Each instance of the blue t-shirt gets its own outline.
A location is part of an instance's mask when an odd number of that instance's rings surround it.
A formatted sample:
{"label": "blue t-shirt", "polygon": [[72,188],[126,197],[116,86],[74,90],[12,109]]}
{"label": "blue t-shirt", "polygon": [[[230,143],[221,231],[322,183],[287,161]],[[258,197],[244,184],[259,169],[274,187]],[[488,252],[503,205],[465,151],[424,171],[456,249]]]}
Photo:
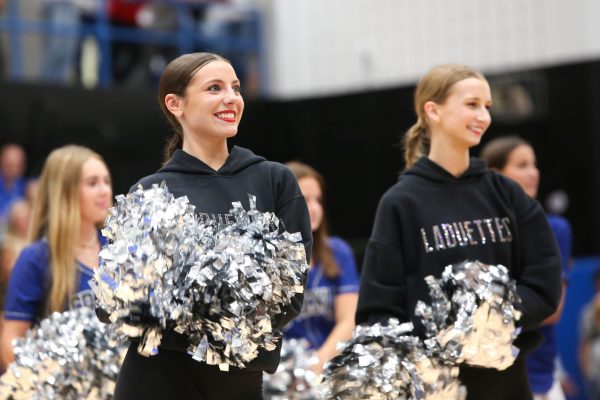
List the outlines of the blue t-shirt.
{"label": "blue t-shirt", "polygon": [[25,178],[20,178],[16,180],[10,189],[6,186],[4,180],[0,175],[0,219],[7,218],[10,207],[13,202],[21,199],[25,197],[26,183]]}
{"label": "blue t-shirt", "polygon": [[[548,392],[552,387],[554,380],[555,360],[558,354],[555,333],[555,325],[548,325],[539,328],[539,332],[544,336],[544,342],[532,353],[526,359],[528,375],[531,389],[534,394],[543,394]],[[568,281],[569,267],[569,263],[571,258],[572,240],[571,228],[569,222],[565,219],[559,216],[549,215],[548,218],[549,223],[555,235],[561,256],[564,282]]]}
{"label": "blue t-shirt", "polygon": [[328,278],[324,273],[324,268],[320,263],[313,266],[309,271],[303,306],[301,314],[288,324],[285,330],[285,338],[305,338],[314,350],[320,348],[331,332],[335,325],[334,301],[337,295],[347,293],[358,293],[359,283],[355,259],[349,245],[341,239],[336,237],[330,237],[329,244],[340,269],[340,274],[334,278]]}
{"label": "blue t-shirt", "polygon": [[[50,260],[50,250],[47,240],[41,239],[24,248],[18,257],[10,276],[5,304],[4,315],[5,319],[10,320],[28,321],[32,323],[38,322],[45,313],[46,301],[49,292],[48,279]],[[78,261],[77,265],[79,276],[76,295],[70,299],[69,308],[84,306],[94,308],[94,296],[88,282],[93,276],[93,270],[87,266]],[[100,236],[101,246],[106,241]]]}

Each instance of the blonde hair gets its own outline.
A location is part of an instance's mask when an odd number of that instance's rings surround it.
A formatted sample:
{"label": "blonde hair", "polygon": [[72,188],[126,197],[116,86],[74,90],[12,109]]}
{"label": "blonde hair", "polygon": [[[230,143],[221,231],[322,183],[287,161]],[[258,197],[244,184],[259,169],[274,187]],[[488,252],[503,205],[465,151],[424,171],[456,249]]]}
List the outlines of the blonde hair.
{"label": "blonde hair", "polygon": [[430,139],[429,134],[429,128],[424,108],[425,102],[432,101],[439,104],[443,104],[450,94],[454,84],[468,78],[477,78],[485,81],[485,77],[479,72],[467,66],[452,64],[444,64],[433,67],[425,74],[418,83],[414,95],[414,104],[417,120],[415,124],[411,126],[405,134],[403,140],[405,164],[406,169],[412,167],[417,160],[427,154]]}
{"label": "blonde hair", "polygon": [[29,234],[29,240],[32,242],[47,237],[50,251],[50,282],[46,282],[46,289],[49,285],[45,312],[63,311],[69,299],[76,291],[78,272],[76,265],[75,251],[80,231],[80,215],[79,192],[81,182],[82,168],[86,161],[94,157],[104,162],[101,156],[88,148],[74,145],[68,145],[52,151],[46,160],[39,181],[39,189],[34,202]]}

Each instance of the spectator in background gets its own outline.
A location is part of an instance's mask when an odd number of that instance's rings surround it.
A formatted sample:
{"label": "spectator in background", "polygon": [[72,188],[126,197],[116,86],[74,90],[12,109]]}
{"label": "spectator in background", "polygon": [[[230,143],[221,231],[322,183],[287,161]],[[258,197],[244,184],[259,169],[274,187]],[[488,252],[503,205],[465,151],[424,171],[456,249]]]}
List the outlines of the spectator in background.
{"label": "spectator in background", "polygon": [[[4,43],[0,43],[0,77],[4,78],[5,74],[5,68],[6,70],[5,64],[6,60],[5,59],[5,54]],[[6,0],[0,0],[0,15],[4,15],[5,13]]]}
{"label": "spectator in background", "polygon": [[348,244],[338,237],[328,236],[326,217],[324,207],[324,195],[325,183],[321,174],[309,166],[298,162],[291,162],[286,164],[295,175],[308,207],[313,235],[313,251],[303,305],[301,314],[285,328],[285,338],[304,338],[309,342],[318,359],[318,363],[315,367],[316,372],[320,373],[325,362],[337,354],[337,343],[350,339],[354,328],[354,318],[358,296],[359,281],[354,256]]}
{"label": "spectator in background", "polygon": [[594,276],[594,281],[595,295],[592,299],[583,309],[581,313],[579,358],[580,366],[585,382],[588,399],[598,399],[600,395],[600,318],[600,270],[597,270]]}
{"label": "spectator in background", "polygon": [[32,207],[34,203],[37,193],[39,185],[39,182],[37,178],[33,178],[35,179],[29,179],[26,185],[25,192],[25,199],[29,204]]}
{"label": "spectator in background", "polygon": [[[178,48],[152,43],[143,44],[137,43],[118,43],[113,43],[113,77],[116,84],[127,87],[146,87],[150,85],[157,85],[161,74],[168,62],[178,55]],[[134,27],[155,32],[173,32],[180,28],[180,14],[174,4],[179,2],[149,1],[132,2],[128,0],[110,0],[110,6],[109,11],[111,22],[114,26]]]}
{"label": "spectator in background", "polygon": [[93,269],[98,266],[98,255],[103,241],[98,228],[104,221],[111,203],[112,193],[110,175],[102,158],[90,149],[79,146],[66,146],[55,150],[48,156],[41,174],[39,190],[33,209],[30,233],[31,244],[23,249],[13,268],[8,286],[4,312],[2,335],[0,341],[0,354],[4,366],[14,360],[12,340],[23,336],[27,330],[51,312],[64,310],[68,308],[83,305],[94,307],[93,294],[87,282],[93,277]]}
{"label": "spectator in background", "polygon": [[18,255],[27,243],[27,236],[29,223],[31,212],[31,206],[26,200],[19,200],[12,204],[8,217],[7,231],[2,242],[0,244],[0,289],[2,292],[1,296],[3,301],[5,289],[10,273]]}
{"label": "spectator in background", "polygon": [[[564,400],[565,396],[561,388],[560,380],[556,378],[555,367],[558,355],[558,349],[556,340],[555,325],[560,319],[564,303],[569,266],[571,261],[572,237],[570,223],[565,219],[556,215],[547,215],[548,221],[555,235],[561,255],[563,278],[563,288],[561,300],[558,308],[555,313],[543,321],[539,331],[544,337],[542,344],[526,358],[529,382],[535,400]],[[532,146],[525,140],[517,136],[509,136],[495,139],[486,144],[482,150],[481,157],[487,164],[490,169],[494,170],[515,181],[520,185],[527,195],[534,199],[537,195],[539,184],[539,171],[536,165],[536,157]]]}
{"label": "spectator in background", "polygon": [[[136,68],[140,57],[140,43],[130,42],[111,41],[112,73],[114,83],[121,84],[127,80]],[[145,5],[146,1],[116,0],[108,0],[108,13],[111,25],[117,27],[136,28],[138,25],[137,20],[139,12]]]}
{"label": "spectator in background", "polygon": [[0,225],[5,225],[7,216],[11,203],[24,197],[26,184],[24,176],[26,165],[26,156],[22,147],[17,144],[11,143],[3,146],[0,150]]}
{"label": "spectator in background", "polygon": [[102,0],[43,0],[43,17],[55,31],[45,35],[46,42],[44,48],[40,74],[41,80],[51,83],[68,83],[73,76],[76,69],[80,38],[78,34],[84,17],[94,18],[103,2]]}
{"label": "spectator in background", "polygon": [[[2,316],[4,308],[4,303],[7,285],[14,262],[27,243],[27,233],[31,211],[31,207],[27,201],[21,200],[12,203],[8,218],[7,231],[3,239],[0,243],[0,317]],[[0,319],[0,338],[2,330],[2,319]],[[3,369],[0,363],[0,374]]]}
{"label": "spectator in background", "polygon": [[208,50],[221,54],[229,59],[241,78],[245,83],[245,93],[256,94],[259,89],[257,62],[255,52],[244,49],[242,44],[260,40],[260,33],[256,24],[257,4],[255,0],[224,0],[226,1],[207,2],[199,19],[199,32]]}

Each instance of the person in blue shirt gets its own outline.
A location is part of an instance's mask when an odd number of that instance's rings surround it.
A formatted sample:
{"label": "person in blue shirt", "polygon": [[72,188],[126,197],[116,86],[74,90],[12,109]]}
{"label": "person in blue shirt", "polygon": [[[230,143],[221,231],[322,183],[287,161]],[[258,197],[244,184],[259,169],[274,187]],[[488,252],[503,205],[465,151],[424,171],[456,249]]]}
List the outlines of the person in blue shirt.
{"label": "person in blue shirt", "polygon": [[22,199],[25,197],[26,184],[24,177],[26,158],[25,153],[21,146],[11,143],[3,146],[0,150],[0,222],[7,219],[8,213],[12,202]]}
{"label": "person in blue shirt", "polygon": [[316,352],[318,360],[315,370],[321,373],[324,363],[337,354],[337,343],[350,339],[354,328],[354,317],[358,296],[359,282],[355,260],[351,249],[347,243],[338,237],[330,237],[327,232],[327,227],[324,209],[324,180],[321,174],[310,166],[297,162],[291,162],[287,165],[295,175],[308,206],[313,234],[313,250],[303,307],[300,315],[287,326],[285,332],[285,338],[305,338]]}
{"label": "person in blue shirt", "polygon": [[12,344],[13,339],[24,336],[25,332],[50,313],[84,305],[94,308],[94,297],[87,282],[93,277],[93,269],[98,266],[98,255],[103,241],[98,229],[104,221],[112,198],[111,180],[108,169],[100,155],[85,147],[70,145],[57,149],[50,153],[44,165],[39,183],[39,189],[34,203],[29,232],[30,245],[23,249],[13,268],[8,286],[3,319],[3,327],[0,343],[0,355],[4,366],[14,360]]}
{"label": "person in blue shirt", "polygon": [[[545,337],[543,343],[533,352],[526,359],[529,382],[535,400],[564,400],[565,396],[561,388],[560,382],[555,377],[555,366],[558,354],[558,350],[555,335],[555,325],[559,320],[564,302],[566,285],[571,258],[572,238],[570,223],[564,218],[556,215],[547,215],[548,221],[555,235],[560,252],[563,275],[563,289],[561,301],[558,310],[543,322],[538,331]],[[481,153],[481,158],[485,160],[490,168],[517,182],[530,197],[536,199],[539,183],[539,171],[536,165],[536,157],[532,146],[525,140],[517,136],[508,136],[495,139],[486,144]]]}

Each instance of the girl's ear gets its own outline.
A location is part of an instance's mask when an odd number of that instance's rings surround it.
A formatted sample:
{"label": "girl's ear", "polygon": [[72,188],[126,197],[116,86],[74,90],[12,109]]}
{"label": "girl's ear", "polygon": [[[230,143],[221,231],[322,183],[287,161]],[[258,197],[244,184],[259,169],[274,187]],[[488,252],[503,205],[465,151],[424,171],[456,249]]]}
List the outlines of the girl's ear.
{"label": "girl's ear", "polygon": [[438,122],[440,119],[438,104],[433,101],[428,101],[424,104],[423,108],[426,115],[428,119],[429,120],[433,122]]}
{"label": "girl's ear", "polygon": [[165,96],[165,102],[166,108],[175,116],[180,118],[183,113],[183,99],[177,95],[170,93]]}

